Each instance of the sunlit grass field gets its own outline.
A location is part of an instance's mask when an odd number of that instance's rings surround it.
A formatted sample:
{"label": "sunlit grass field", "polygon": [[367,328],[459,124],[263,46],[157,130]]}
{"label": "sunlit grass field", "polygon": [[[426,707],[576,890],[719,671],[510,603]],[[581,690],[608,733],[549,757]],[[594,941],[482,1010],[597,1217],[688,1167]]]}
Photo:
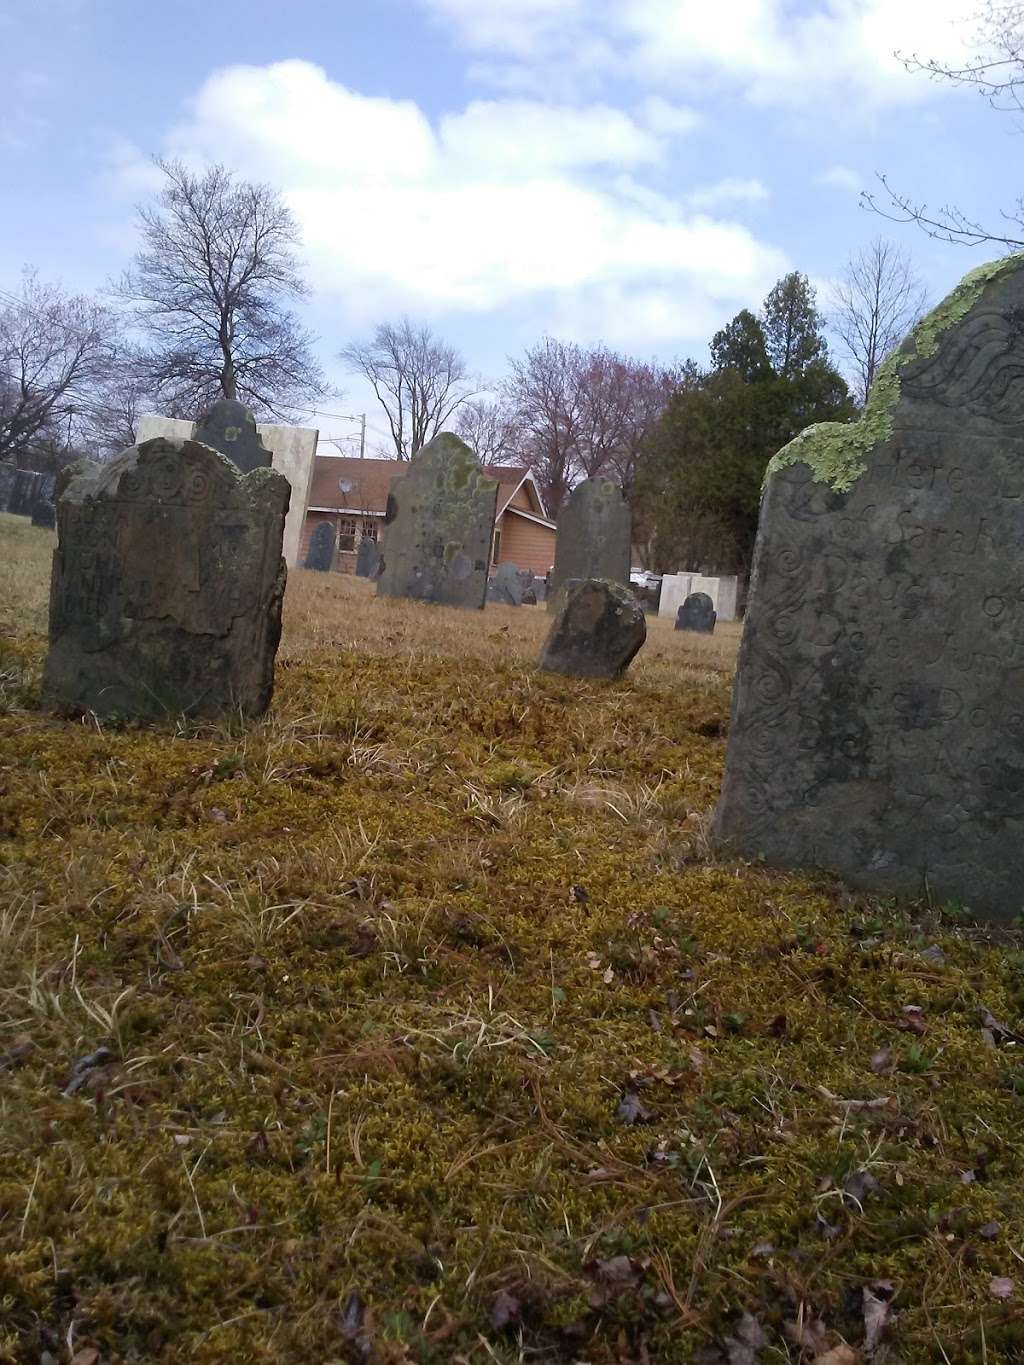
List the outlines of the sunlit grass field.
{"label": "sunlit grass field", "polygon": [[37,707],[53,534],[0,514],[0,1361],[93,1364],[136,1361],[547,1362],[1015,1361],[1024,1359],[1024,961],[1019,934],[978,931],[955,909],[875,901],[823,877],[789,875],[716,856],[705,833],[720,783],[738,627],[690,637],[657,620],[626,679],[611,685],[538,674],[532,666],[550,619],[541,608],[459,612],[376,599],[365,581],[293,571],[273,705],[262,722],[118,728],[48,716]]}

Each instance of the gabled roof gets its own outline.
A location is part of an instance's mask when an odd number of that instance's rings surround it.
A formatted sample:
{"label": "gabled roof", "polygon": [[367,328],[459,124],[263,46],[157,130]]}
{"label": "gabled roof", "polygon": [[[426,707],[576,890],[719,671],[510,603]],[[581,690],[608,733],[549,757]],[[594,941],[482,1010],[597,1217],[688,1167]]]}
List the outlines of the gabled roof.
{"label": "gabled roof", "polygon": [[[406,473],[408,466],[405,461],[317,454],[315,461],[307,507],[311,510],[343,511],[351,515],[384,515],[392,483]],[[526,493],[532,515],[550,524],[532,472],[524,466],[496,465],[484,467],[484,472],[499,483],[497,517],[507,510],[521,512],[525,509],[509,508],[509,504],[521,487]]]}

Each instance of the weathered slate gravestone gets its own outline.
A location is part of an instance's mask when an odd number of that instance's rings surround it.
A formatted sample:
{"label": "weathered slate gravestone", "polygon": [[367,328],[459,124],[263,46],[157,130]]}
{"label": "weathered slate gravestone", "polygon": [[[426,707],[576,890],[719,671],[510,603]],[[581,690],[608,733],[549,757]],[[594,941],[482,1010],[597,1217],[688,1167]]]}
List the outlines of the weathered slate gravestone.
{"label": "weathered slate gravestone", "polygon": [[427,602],[483,609],[499,484],[484,475],[473,451],[455,435],[442,432],[412,457],[407,473],[393,485],[388,497],[381,570],[377,580],[377,594],[418,599]]}
{"label": "weathered slate gravestone", "polygon": [[678,609],[675,625],[676,630],[711,634],[714,630],[717,617],[711,598],[705,593],[697,592],[689,595]]}
{"label": "weathered slate gravestone", "polygon": [[32,510],[31,519],[34,526],[53,530],[56,524],[56,510],[54,502],[50,499],[44,498],[37,498]]}
{"label": "weathered slate gravestone", "polygon": [[6,512],[9,506],[17,472],[12,464],[5,462],[0,462],[0,512]]}
{"label": "weathered slate gravestone", "polygon": [[775,457],[767,475],[733,705],[733,719],[716,834],[739,851],[783,866],[828,868],[860,887],[962,903],[983,917],[1011,918],[1024,907],[1024,312],[1024,256],[1016,255],[973,271],[881,368],[859,423],[812,426]]}
{"label": "weathered slate gravestone", "polygon": [[12,486],[8,510],[13,514],[30,517],[35,498],[35,491],[39,480],[41,476],[33,470],[15,470],[15,476]]}
{"label": "weathered slate gravestone", "polygon": [[376,540],[364,536],[359,542],[356,554],[356,576],[372,579],[376,577],[379,571],[381,555],[380,548]]}
{"label": "weathered slate gravestone", "polygon": [[243,403],[233,400],[219,400],[196,423],[193,439],[211,447],[228,458],[245,474],[257,468],[271,468],[272,452],[266,449],[256,427],[254,415]]}
{"label": "weathered slate gravestone", "polygon": [[620,488],[606,479],[587,479],[575,487],[558,519],[556,535],[555,559],[548,596],[548,610],[559,604],[560,589],[571,579],[601,579],[628,584],[631,552],[631,512]]}
{"label": "weathered slate gravestone", "polygon": [[320,523],[314,530],[310,540],[304,566],[308,570],[327,572],[332,569],[336,544],[336,533],[332,523],[326,521]]}
{"label": "weathered slate gravestone", "polygon": [[[498,565],[493,576],[488,581],[487,600],[501,605],[522,606],[527,594],[533,590],[534,574],[529,570],[520,570],[515,564],[507,562]],[[536,604],[536,595],[534,591],[532,601]]]}
{"label": "weathered slate gravestone", "polygon": [[148,719],[180,715],[261,714],[270,702],[286,572],[280,549],[290,490],[284,476],[264,468],[243,477],[227,459],[199,442],[157,438],[130,449],[108,465],[84,467],[58,493],[58,544],[54,553],[50,605],[50,646],[43,674],[43,702],[58,711],[89,711]]}
{"label": "weathered slate gravestone", "polygon": [[578,677],[617,678],[623,673],[646,640],[646,622],[642,609],[629,587],[606,580],[571,580],[564,585],[561,604],[553,621],[538,661],[539,669]]}

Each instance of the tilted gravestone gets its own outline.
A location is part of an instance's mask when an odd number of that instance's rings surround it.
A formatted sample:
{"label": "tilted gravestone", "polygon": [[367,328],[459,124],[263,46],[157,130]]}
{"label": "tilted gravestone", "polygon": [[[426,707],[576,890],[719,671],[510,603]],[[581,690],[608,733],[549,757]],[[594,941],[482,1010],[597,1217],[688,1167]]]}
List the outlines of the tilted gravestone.
{"label": "tilted gravestone", "polygon": [[196,422],[193,439],[211,447],[230,459],[244,474],[258,468],[270,468],[272,464],[272,452],[266,449],[256,427],[254,415],[243,403],[235,400],[219,400]]}
{"label": "tilted gravestone", "polygon": [[983,917],[1010,918],[1024,905],[1024,258],[1018,254],[973,271],[916,329],[879,372],[859,423],[812,426],[775,457],[767,475],[733,705],[733,718],[716,834],[738,850],[782,866],[831,868],[855,885],[887,893],[928,894],[936,903],[959,902]]}
{"label": "tilted gravestone", "polygon": [[697,592],[689,595],[678,609],[675,625],[676,630],[711,634],[714,630],[717,617],[711,598],[705,593]]}
{"label": "tilted gravestone", "polygon": [[197,441],[156,438],[130,449],[108,465],[84,467],[58,493],[58,542],[53,561],[50,609],[50,646],[43,674],[43,702],[59,711],[87,711],[150,719],[176,715],[261,714],[270,702],[286,575],[281,546],[290,489],[285,477],[265,468],[244,476],[220,454]]}
{"label": "tilted gravestone", "polygon": [[[502,605],[519,606],[523,604],[527,594],[533,590],[534,574],[529,570],[521,570],[513,563],[502,563],[497,568],[494,574],[488,581],[487,600]],[[536,604],[536,596],[534,592],[532,601]]]}
{"label": "tilted gravestone", "polygon": [[561,604],[553,621],[538,662],[539,669],[578,677],[617,678],[623,673],[646,640],[646,621],[642,610],[630,588],[605,580],[569,580],[564,586]]}
{"label": "tilted gravestone", "polygon": [[336,544],[336,534],[333,524],[326,521],[320,523],[313,531],[305,560],[304,567],[308,570],[327,572],[332,569]]}
{"label": "tilted gravestone", "polygon": [[0,461],[0,513],[8,510],[17,472],[12,464]]}
{"label": "tilted gravestone", "polygon": [[376,577],[379,570],[381,554],[377,541],[369,537],[364,536],[359,542],[356,554],[356,576],[372,579]]}
{"label": "tilted gravestone", "polygon": [[394,484],[388,498],[381,570],[377,580],[377,594],[412,598],[434,603],[483,609],[499,485],[485,476],[472,450],[454,435],[442,432],[413,456],[406,474]]}
{"label": "tilted gravestone", "polygon": [[548,610],[558,605],[559,592],[570,579],[601,579],[628,584],[631,552],[631,512],[620,488],[606,479],[587,479],[574,488],[558,519],[556,535],[555,557],[548,597]]}

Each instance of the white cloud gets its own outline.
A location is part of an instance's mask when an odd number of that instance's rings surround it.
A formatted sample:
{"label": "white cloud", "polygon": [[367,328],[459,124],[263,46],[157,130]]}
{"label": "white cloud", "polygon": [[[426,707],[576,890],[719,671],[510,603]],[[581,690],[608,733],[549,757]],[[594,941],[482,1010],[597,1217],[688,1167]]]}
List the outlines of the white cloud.
{"label": "white cloud", "polygon": [[814,183],[820,186],[834,188],[854,194],[858,194],[864,189],[864,178],[859,173],[844,165],[837,165],[829,168],[817,176]]}
{"label": "white cloud", "polygon": [[[561,108],[523,99],[475,102],[433,124],[410,102],[368,98],[342,87],[311,63],[288,61],[262,67],[233,67],[212,74],[192,102],[188,121],[170,131],[165,150],[199,164],[221,160],[251,178],[267,179],[283,190],[302,227],[312,283],[318,292],[334,295],[348,318],[364,326],[399,308],[433,317],[459,310],[469,313],[530,309],[541,327],[560,327],[644,348],[699,335],[705,316],[714,322],[763,293],[788,264],[780,251],[762,243],[744,226],[712,217],[707,196],[698,210],[636,183],[632,171],[653,168],[695,121],[689,111],[661,100],[643,104],[632,114],[603,105]],[[724,181],[716,202],[761,195],[759,182]]]}
{"label": "white cloud", "polygon": [[731,203],[752,203],[763,202],[769,199],[770,195],[768,190],[759,179],[727,177],[714,184],[696,189],[687,195],[687,202],[694,208],[709,210]]}
{"label": "white cloud", "polygon": [[925,100],[934,96],[938,87],[906,71],[900,56],[916,54],[962,62],[974,34],[962,0],[814,0],[798,5],[787,0],[620,0],[588,0],[588,4],[552,0],[418,0],[426,10],[451,28],[467,48],[492,60],[475,68],[479,76],[495,75],[507,88],[515,80],[539,82],[541,69],[563,74],[571,66],[579,79],[610,72],[674,91],[723,82],[738,86],[749,101],[806,109],[811,101],[849,118],[860,110]]}

